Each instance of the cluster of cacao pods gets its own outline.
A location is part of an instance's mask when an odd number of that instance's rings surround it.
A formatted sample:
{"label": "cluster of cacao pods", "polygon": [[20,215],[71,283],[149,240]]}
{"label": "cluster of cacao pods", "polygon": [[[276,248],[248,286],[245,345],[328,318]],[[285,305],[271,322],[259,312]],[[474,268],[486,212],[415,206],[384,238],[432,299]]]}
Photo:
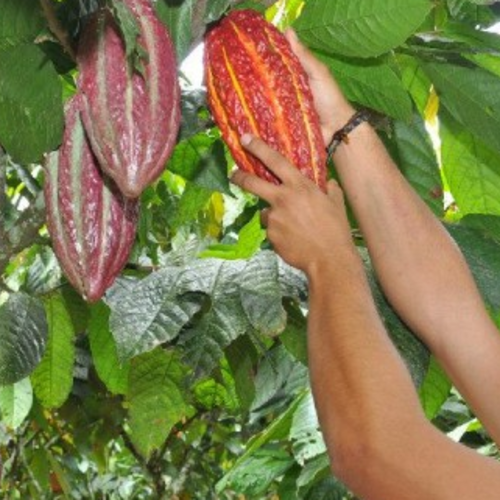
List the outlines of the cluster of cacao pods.
{"label": "cluster of cacao pods", "polygon": [[150,0],[123,0],[136,19],[140,32],[137,42],[147,55],[142,72],[134,71],[129,62],[121,32],[108,9],[99,10],[85,27],[79,42],[77,61],[79,68],[78,93],[67,103],[65,111],[65,130],[60,150],[47,156],[45,192],[49,228],[55,253],[69,281],[85,299],[92,302],[100,299],[126,264],[135,239],[139,205],[138,198],[143,190],[159,177],[174,147],[180,123],[180,96],[174,47],[166,29],[156,16]]}
{"label": "cluster of cacao pods", "polygon": [[[143,72],[132,71],[128,63],[123,39],[110,11],[102,10],[89,22],[81,36],[78,53],[79,70],[78,93],[67,106],[64,138],[60,150],[48,156],[46,191],[49,230],[53,238],[55,251],[70,282],[89,301],[98,300],[126,264],[134,239],[138,210],[137,199],[143,189],[159,176],[174,146],[180,122],[180,94],[177,78],[174,48],[166,29],[156,17],[150,0],[122,0],[134,15],[140,28],[139,42],[148,56]],[[239,138],[247,132],[260,137],[290,160],[302,173],[324,190],[326,182],[326,153],[307,75],[284,35],[254,10],[235,10],[228,15],[206,36],[205,55],[205,72],[209,107],[238,166],[273,183],[280,183],[265,166],[241,147]]]}

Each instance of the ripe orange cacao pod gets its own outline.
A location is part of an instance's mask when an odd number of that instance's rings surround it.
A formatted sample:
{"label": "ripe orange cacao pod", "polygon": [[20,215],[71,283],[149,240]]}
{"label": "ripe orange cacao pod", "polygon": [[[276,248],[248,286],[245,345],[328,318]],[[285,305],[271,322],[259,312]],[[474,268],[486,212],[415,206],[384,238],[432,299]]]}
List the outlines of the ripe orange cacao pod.
{"label": "ripe orange cacao pod", "polygon": [[48,230],[52,238],[54,251],[69,281],[87,301],[93,302],[99,300],[126,264],[135,238],[138,213],[138,201],[126,199],[113,182],[102,173],[90,148],[81,120],[82,96],[77,94],[67,105],[65,112],[65,128],[62,145],[59,150],[48,155],[46,163],[46,176],[44,190],[47,213]]}
{"label": "ripe orange cacao pod", "polygon": [[268,171],[262,163],[243,149],[240,144],[240,137],[247,132],[259,137],[290,160],[302,173],[324,189],[326,182],[326,154],[319,121],[306,73],[284,35],[254,10],[234,10],[207,34],[205,49],[205,65],[208,102],[213,115],[236,162],[240,168],[274,183],[280,182]]}
{"label": "ripe orange cacao pod", "polygon": [[110,12],[105,9],[101,11],[86,25],[79,43],[78,58],[80,73],[78,84],[80,90],[84,95],[83,121],[93,150],[105,172],[112,177],[125,195],[132,198],[138,197],[144,188],[156,180],[162,172],[175,144],[180,124],[180,92],[177,74],[175,50],[167,29],[158,19],[149,0],[123,0],[136,19],[140,32],[138,44],[148,56],[141,60],[143,67],[141,72],[133,69],[127,59],[126,48],[119,29]]}

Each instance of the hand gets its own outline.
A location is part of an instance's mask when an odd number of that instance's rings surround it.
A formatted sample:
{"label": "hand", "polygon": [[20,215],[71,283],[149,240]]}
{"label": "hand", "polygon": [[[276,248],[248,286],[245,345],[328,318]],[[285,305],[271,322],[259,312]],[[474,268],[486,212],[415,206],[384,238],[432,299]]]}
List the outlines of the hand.
{"label": "hand", "polygon": [[334,133],[345,125],[355,112],[340,90],[340,88],[332,76],[327,66],[318,60],[299,40],[294,30],[290,28],[286,30],[285,35],[291,46],[306,72],[309,78],[309,82],[314,98],[316,110],[319,116],[325,145],[328,145],[331,140]]}
{"label": "hand", "polygon": [[341,263],[342,256],[351,256],[356,254],[352,240],[341,189],[335,181],[330,181],[327,186],[327,195],[323,192],[311,181],[302,174],[284,157],[261,140],[252,136],[246,135],[241,138],[241,144],[248,151],[259,159],[283,182],[279,185],[274,185],[254,175],[238,170],[232,176],[233,183],[265,200],[270,204],[270,208],[264,210],[261,216],[263,225],[267,228],[268,237],[276,252],[291,265],[302,270],[309,276],[326,265],[331,267],[333,262]]}

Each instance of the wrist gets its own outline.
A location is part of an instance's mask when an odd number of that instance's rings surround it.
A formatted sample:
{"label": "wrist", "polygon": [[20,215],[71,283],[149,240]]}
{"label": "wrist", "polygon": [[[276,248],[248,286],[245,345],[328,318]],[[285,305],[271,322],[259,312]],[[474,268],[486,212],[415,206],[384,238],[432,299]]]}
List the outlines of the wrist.
{"label": "wrist", "polygon": [[364,269],[362,259],[354,245],[350,244],[348,247],[337,251],[333,254],[327,254],[323,257],[315,259],[311,259],[304,271],[310,284],[325,280],[329,282],[333,279],[337,280],[344,276],[349,279],[361,276],[364,276]]}

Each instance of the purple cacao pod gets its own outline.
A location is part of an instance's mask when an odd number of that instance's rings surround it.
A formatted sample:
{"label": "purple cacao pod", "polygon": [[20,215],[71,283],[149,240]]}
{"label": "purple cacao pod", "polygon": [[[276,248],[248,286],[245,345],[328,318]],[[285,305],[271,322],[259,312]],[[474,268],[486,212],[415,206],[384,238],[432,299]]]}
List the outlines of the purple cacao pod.
{"label": "purple cacao pod", "polygon": [[103,9],[86,25],[79,44],[78,57],[80,72],[78,86],[84,96],[83,122],[94,152],[103,170],[114,179],[120,189],[127,197],[137,198],[145,188],[159,177],[175,145],[180,123],[180,91],[177,75],[175,50],[167,30],[157,18],[149,0],[124,0],[125,5],[132,11],[140,29],[138,43],[146,53],[142,73],[132,70],[126,56],[125,45],[118,28],[109,11]]}
{"label": "purple cacao pod", "polygon": [[80,116],[82,104],[82,95],[77,95],[67,104],[65,118],[65,130],[60,150],[49,154],[46,163],[45,195],[48,228],[52,239],[54,251],[69,281],[84,298],[91,302],[99,300],[126,264],[135,238],[138,213],[138,202],[124,197],[112,180],[103,175],[89,145]]}

